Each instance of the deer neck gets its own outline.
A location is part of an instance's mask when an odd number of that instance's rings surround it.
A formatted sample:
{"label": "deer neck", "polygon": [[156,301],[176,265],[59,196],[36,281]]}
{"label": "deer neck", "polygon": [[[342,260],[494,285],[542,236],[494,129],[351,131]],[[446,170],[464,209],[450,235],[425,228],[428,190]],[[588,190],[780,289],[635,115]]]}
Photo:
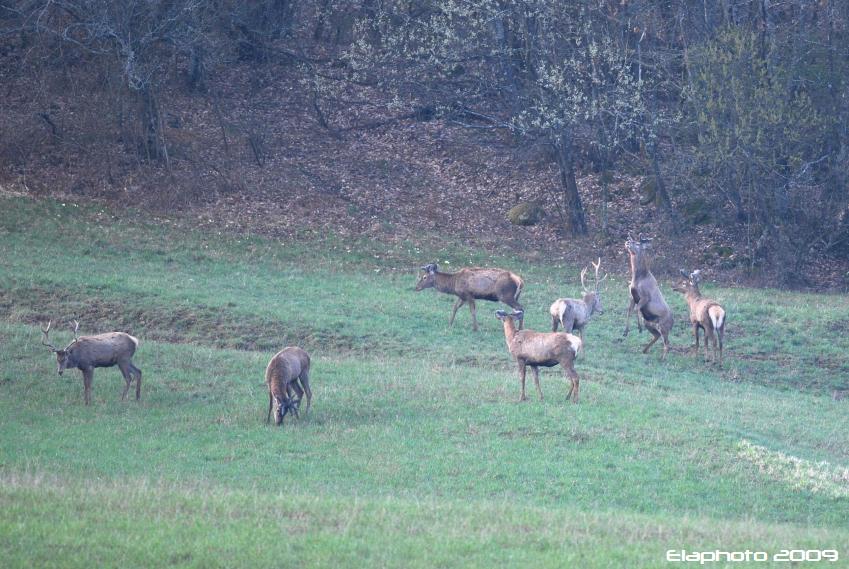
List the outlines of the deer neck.
{"label": "deer neck", "polygon": [[582,300],[586,307],[586,317],[593,315],[596,297],[596,292],[588,292],[583,295]]}
{"label": "deer neck", "polygon": [[643,253],[633,253],[629,252],[630,256],[631,271],[632,275],[632,280],[636,281],[641,278],[650,273],[647,259]]}
{"label": "deer neck", "polygon": [[517,332],[514,322],[512,318],[505,318],[503,321],[503,325],[505,337],[509,349],[511,343]]}
{"label": "deer neck", "polygon": [[456,273],[451,273],[435,272],[435,287],[439,292],[454,294],[456,291]]}
{"label": "deer neck", "polygon": [[697,285],[686,292],[685,297],[689,305],[693,306],[701,300],[702,300],[702,296],[699,289]]}

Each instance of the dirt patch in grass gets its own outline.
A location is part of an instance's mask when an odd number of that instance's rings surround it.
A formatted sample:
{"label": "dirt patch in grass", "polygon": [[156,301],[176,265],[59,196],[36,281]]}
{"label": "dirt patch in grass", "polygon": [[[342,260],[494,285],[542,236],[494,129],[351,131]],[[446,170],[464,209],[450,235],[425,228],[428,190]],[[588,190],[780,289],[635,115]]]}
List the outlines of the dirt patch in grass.
{"label": "dirt patch in grass", "polygon": [[350,337],[337,333],[291,326],[291,323],[232,312],[225,307],[178,304],[150,295],[135,295],[131,298],[119,299],[104,299],[98,290],[70,290],[62,288],[22,287],[0,290],[0,319],[37,326],[53,319],[57,344],[70,338],[69,329],[62,329],[65,322],[75,319],[81,323],[81,333],[85,335],[110,331],[123,331],[147,340],[175,343],[189,343],[224,348],[254,351],[275,351],[286,345],[298,345],[307,349],[320,347],[324,350],[349,351],[359,347],[365,339]]}
{"label": "dirt patch in grass", "polygon": [[849,319],[842,319],[840,320],[831,321],[827,323],[826,328],[830,333],[839,334],[845,334],[849,333]]}

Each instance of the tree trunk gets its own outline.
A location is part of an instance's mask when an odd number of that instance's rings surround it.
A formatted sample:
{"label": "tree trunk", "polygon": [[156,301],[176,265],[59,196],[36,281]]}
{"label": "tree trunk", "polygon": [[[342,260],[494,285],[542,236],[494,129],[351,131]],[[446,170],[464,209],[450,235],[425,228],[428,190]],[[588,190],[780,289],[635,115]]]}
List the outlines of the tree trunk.
{"label": "tree trunk", "polygon": [[587,228],[583,207],[578,190],[575,176],[573,150],[570,138],[566,135],[561,135],[554,144],[563,195],[564,207],[566,214],[567,228],[572,236],[587,235]]}
{"label": "tree trunk", "polygon": [[142,129],[141,136],[142,138],[141,143],[143,155],[149,160],[160,160],[165,156],[162,135],[160,129],[161,123],[159,106],[155,95],[149,86],[145,86],[139,93],[141,100],[141,107],[140,120]]}
{"label": "tree trunk", "polygon": [[653,173],[655,178],[656,200],[656,205],[661,212],[665,215],[669,222],[674,233],[678,233],[678,228],[670,199],[660,167],[659,158],[659,152],[656,143],[652,143],[650,147],[651,161]]}

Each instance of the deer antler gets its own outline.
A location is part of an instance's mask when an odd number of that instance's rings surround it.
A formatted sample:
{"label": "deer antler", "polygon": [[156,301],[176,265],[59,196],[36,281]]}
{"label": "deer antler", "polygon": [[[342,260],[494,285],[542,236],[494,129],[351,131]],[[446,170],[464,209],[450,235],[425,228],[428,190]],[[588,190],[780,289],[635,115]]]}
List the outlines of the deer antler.
{"label": "deer antler", "polygon": [[49,331],[53,320],[49,320],[46,328],[42,327],[41,330],[43,334],[42,344],[48,347],[53,351],[59,351],[52,344],[48,342],[49,337],[48,339]]}
{"label": "deer antler", "polygon": [[78,338],[77,334],[79,327],[79,323],[76,319],[75,321],[74,319],[72,329],[74,336],[73,340],[66,346],[65,350],[68,350],[71,346],[72,345],[77,342],[79,338]]}
{"label": "deer antler", "polygon": [[595,278],[595,291],[598,292],[601,283],[606,279],[608,275],[606,274],[599,280],[599,273],[600,265],[601,261],[599,256],[597,262],[591,262],[594,268]]}
{"label": "deer antler", "polygon": [[582,288],[585,293],[589,291],[588,290],[585,284],[585,276],[588,270],[588,267],[584,267],[580,274],[580,276]]}

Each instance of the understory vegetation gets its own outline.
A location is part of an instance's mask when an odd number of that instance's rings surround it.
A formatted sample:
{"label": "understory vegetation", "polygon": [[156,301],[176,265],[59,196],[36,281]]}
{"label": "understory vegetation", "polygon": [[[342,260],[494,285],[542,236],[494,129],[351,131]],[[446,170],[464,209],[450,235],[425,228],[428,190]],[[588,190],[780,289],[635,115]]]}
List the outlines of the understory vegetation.
{"label": "understory vegetation", "polygon": [[[667,549],[836,549],[849,557],[849,412],[847,400],[833,400],[832,391],[849,388],[849,301],[844,296],[706,287],[728,310],[725,368],[709,365],[693,353],[684,300],[660,280],[676,320],[668,362],[639,352],[648,334],[621,337],[628,284],[615,274],[605,284],[605,313],[589,323],[576,367],[582,382],[580,405],[566,403],[567,382],[558,368],[541,372],[545,402],[518,403],[518,382],[492,302],[478,302],[479,333],[472,333],[469,312],[463,307],[452,329],[446,326],[452,299],[431,291],[413,292],[417,268],[435,260],[443,267],[483,264],[508,267],[525,278],[526,328],[548,329],[548,305],[555,297],[579,294],[578,267],[482,253],[461,243],[355,242],[331,234],[310,240],[275,240],[204,228],[100,205],[0,196],[0,554],[4,567],[232,567],[236,566],[539,567],[659,567]],[[79,371],[59,377],[36,324],[79,319],[82,335],[120,329],[142,339],[134,361],[145,373],[141,402],[118,400],[123,383],[116,368],[95,371],[92,407],[84,406]],[[266,426],[265,364],[277,349],[299,344],[313,355],[311,414],[277,428]],[[54,324],[57,345],[71,333]]]}

